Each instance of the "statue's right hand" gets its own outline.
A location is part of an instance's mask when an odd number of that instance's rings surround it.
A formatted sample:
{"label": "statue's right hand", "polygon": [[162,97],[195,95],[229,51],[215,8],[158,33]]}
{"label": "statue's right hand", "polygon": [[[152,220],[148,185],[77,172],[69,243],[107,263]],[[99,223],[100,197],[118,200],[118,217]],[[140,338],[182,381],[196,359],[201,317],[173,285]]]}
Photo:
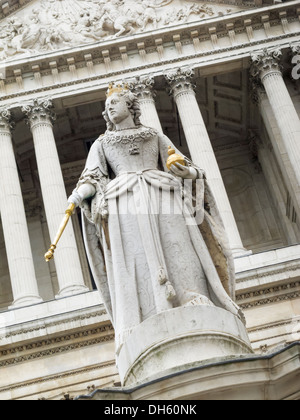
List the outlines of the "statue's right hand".
{"label": "statue's right hand", "polygon": [[75,190],[74,190],[72,194],[68,199],[68,203],[70,204],[72,203],[76,205],[76,207],[80,206],[82,202],[82,198],[79,193]]}
{"label": "statue's right hand", "polygon": [[96,192],[96,188],[90,183],[81,184],[78,188],[73,191],[71,196],[69,197],[68,202],[70,204],[72,203],[76,205],[76,207],[80,206],[81,205],[83,200],[87,199],[94,196]]}

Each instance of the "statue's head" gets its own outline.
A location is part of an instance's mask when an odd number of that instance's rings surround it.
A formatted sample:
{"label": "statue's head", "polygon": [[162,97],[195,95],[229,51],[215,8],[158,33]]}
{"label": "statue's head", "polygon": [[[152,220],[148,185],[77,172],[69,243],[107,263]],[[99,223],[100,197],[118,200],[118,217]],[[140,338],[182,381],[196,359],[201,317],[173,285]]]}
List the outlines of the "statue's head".
{"label": "statue's head", "polygon": [[131,115],[136,126],[141,125],[140,118],[141,115],[140,106],[137,96],[128,89],[128,87],[124,87],[119,85],[117,87],[110,85],[110,87],[107,94],[107,98],[105,106],[105,111],[103,112],[103,116],[106,121],[108,130],[111,131],[115,130],[115,125],[121,122],[129,116]]}

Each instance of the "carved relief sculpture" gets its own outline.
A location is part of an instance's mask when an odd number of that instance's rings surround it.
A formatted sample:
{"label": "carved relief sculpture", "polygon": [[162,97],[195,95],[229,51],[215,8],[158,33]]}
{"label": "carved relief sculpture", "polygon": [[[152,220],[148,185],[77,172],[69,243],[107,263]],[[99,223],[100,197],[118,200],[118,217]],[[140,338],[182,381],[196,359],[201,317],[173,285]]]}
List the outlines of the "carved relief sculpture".
{"label": "carved relief sculpture", "polygon": [[8,19],[2,24],[0,22],[0,60],[6,60],[16,55],[23,54],[29,55],[38,52],[57,50],[62,48],[99,41],[104,38],[118,37],[155,29],[160,26],[186,22],[193,16],[200,18],[209,17],[215,14],[214,10],[209,6],[183,0],[113,0],[109,1],[97,0],[41,0],[23,14],[18,14]]}

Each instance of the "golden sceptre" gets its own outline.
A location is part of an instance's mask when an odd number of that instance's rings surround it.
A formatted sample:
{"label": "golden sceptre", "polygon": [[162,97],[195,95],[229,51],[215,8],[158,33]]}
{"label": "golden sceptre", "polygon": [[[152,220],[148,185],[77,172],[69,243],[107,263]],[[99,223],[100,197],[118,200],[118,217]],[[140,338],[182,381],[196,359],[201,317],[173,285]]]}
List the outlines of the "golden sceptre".
{"label": "golden sceptre", "polygon": [[60,226],[57,234],[52,245],[51,246],[48,252],[45,254],[45,258],[46,262],[49,262],[52,258],[53,260],[55,250],[60,239],[67,225],[69,220],[73,213],[76,206],[75,204],[71,203],[65,213],[64,219],[63,220]]}

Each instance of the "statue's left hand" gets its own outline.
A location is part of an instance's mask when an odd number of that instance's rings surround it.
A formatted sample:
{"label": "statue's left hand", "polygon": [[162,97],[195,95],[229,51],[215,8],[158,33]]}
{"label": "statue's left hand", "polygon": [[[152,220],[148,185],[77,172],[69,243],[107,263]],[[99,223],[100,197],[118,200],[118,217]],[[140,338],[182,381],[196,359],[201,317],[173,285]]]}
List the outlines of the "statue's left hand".
{"label": "statue's left hand", "polygon": [[195,168],[187,166],[184,166],[179,163],[174,163],[176,164],[171,165],[171,172],[175,175],[184,179],[190,179],[195,180],[197,177],[197,171]]}

